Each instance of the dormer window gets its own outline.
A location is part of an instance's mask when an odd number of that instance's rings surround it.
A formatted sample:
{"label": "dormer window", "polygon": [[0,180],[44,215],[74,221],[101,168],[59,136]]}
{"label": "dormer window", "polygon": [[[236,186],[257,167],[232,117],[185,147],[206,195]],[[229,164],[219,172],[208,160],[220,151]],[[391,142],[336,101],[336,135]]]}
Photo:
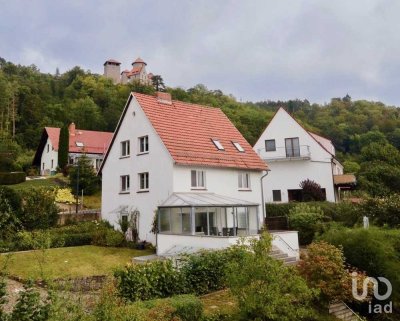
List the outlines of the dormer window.
{"label": "dormer window", "polygon": [[233,142],[232,140],[232,143],[239,152],[245,152],[245,151],[241,145],[237,142]]}
{"label": "dormer window", "polygon": [[224,148],[220,141],[215,139],[212,139],[212,141],[219,151],[220,150],[224,150]]}
{"label": "dormer window", "polygon": [[84,144],[81,142],[76,141],[75,143],[77,147],[84,147]]}

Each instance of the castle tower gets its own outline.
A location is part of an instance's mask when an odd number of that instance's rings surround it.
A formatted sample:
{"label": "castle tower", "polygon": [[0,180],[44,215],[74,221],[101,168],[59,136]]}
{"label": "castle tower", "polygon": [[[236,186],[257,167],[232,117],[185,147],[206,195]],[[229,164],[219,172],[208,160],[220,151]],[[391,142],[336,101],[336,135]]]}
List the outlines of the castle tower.
{"label": "castle tower", "polygon": [[104,76],[113,80],[114,84],[120,83],[120,67],[121,63],[115,60],[111,59],[108,59],[104,64]]}

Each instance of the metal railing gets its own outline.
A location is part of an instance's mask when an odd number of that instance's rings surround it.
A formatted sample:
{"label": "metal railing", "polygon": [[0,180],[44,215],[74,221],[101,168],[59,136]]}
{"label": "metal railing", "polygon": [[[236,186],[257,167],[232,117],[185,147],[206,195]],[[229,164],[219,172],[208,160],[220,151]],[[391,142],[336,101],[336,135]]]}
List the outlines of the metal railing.
{"label": "metal railing", "polygon": [[276,240],[276,239],[282,244],[290,251],[295,255],[292,255],[298,257],[299,255],[299,250],[297,249],[293,249],[280,235],[274,234],[273,235],[273,239]]}
{"label": "metal railing", "polygon": [[257,152],[260,157],[266,160],[289,160],[310,159],[311,157],[310,145],[301,145],[295,148],[283,147],[276,147],[276,149],[272,151],[266,151],[266,148],[257,149]]}

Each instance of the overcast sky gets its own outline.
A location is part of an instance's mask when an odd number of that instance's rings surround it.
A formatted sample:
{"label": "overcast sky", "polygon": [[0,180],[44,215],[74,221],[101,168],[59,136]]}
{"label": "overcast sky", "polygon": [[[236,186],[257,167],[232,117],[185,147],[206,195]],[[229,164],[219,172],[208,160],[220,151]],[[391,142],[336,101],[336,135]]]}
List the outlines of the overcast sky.
{"label": "overcast sky", "polygon": [[348,93],[355,99],[378,100],[388,104],[400,105],[400,0],[318,0],[266,0],[252,1],[198,0],[194,1],[160,0],[67,0],[0,0],[0,56],[12,62],[26,65],[35,64],[43,72],[54,73],[58,66],[62,73],[77,65],[92,72],[103,73],[103,62],[109,58],[118,59],[125,70],[138,55],[148,63],[148,71],[162,75],[167,85],[187,88],[203,82],[209,89],[220,89],[244,101],[273,100],[302,99],[306,98],[313,102],[327,102],[333,97],[343,97]]}

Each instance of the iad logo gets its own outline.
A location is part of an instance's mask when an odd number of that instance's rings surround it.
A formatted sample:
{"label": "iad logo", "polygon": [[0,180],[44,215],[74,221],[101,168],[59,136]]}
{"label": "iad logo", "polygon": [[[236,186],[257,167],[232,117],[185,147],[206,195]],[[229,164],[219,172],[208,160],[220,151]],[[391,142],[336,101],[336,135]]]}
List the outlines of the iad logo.
{"label": "iad logo", "polygon": [[[392,292],[392,287],[391,282],[387,279],[383,277],[378,277],[377,279],[372,277],[366,277],[363,282],[362,289],[362,293],[363,294],[359,295],[358,290],[358,286],[357,273],[353,271],[352,276],[352,292],[353,296],[356,300],[363,301],[367,298],[368,294],[368,284],[371,282],[373,285],[373,294],[376,299],[380,301],[385,301],[391,296]],[[375,314],[384,313],[392,313],[392,300],[390,302],[384,305],[377,302],[374,306],[370,301],[369,306],[369,313],[377,313]],[[385,284],[387,289],[385,294],[381,295],[379,292],[379,285],[378,280]]]}

